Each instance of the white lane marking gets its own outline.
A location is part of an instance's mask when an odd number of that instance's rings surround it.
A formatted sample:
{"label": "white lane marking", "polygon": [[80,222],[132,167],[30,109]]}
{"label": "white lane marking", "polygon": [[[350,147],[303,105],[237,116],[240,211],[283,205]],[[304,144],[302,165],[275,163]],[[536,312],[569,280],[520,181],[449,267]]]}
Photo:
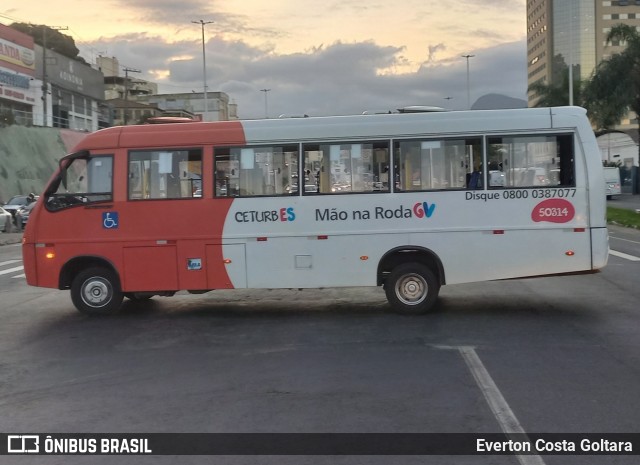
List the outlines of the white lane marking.
{"label": "white lane marking", "polygon": [[21,275],[17,275],[12,277],[13,279],[26,278],[26,274],[19,274]]}
{"label": "white lane marking", "polygon": [[610,235],[608,236],[612,239],[628,242],[636,244],[640,244],[640,241],[637,241],[624,238]]}
{"label": "white lane marking", "polygon": [[7,260],[9,261],[0,262],[0,266],[3,266],[11,264],[20,262],[22,260]]}
{"label": "white lane marking", "polygon": [[[511,409],[475,351],[474,347],[464,346],[460,346],[458,350],[474,377],[488,404],[504,433],[508,435],[512,434],[523,435],[528,442],[528,437]],[[521,465],[545,465],[545,463],[540,455],[515,455]],[[519,440],[522,440],[522,436],[519,436]]]}
{"label": "white lane marking", "polygon": [[20,267],[16,267],[0,271],[0,275],[8,274],[11,273],[19,271],[21,271],[25,268],[22,266],[18,266]]}
{"label": "white lane marking", "polygon": [[640,257],[638,257],[620,252],[612,250],[609,251],[610,254],[620,258],[626,259],[632,261],[640,261]]}

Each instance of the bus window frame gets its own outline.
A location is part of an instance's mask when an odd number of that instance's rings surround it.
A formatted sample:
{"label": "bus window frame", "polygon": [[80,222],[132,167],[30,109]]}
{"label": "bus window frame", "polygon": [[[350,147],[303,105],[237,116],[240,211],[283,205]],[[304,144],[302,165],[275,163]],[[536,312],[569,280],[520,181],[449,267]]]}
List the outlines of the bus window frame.
{"label": "bus window frame", "polygon": [[[102,203],[112,203],[114,200],[114,183],[115,157],[114,153],[92,153],[87,150],[83,150],[68,155],[60,159],[58,173],[49,185],[43,195],[45,209],[52,213],[58,212],[81,206],[87,206]],[[87,192],[65,193],[57,193],[61,185],[66,189],[67,187],[67,171],[73,164],[76,160],[83,159],[87,161],[91,158],[106,157],[111,158],[111,183],[109,192]],[[89,200],[90,196],[97,196],[102,196],[107,195],[110,197],[103,199]],[[64,205],[57,205],[61,198],[70,203]]]}
{"label": "bus window frame", "polygon": [[[491,190],[524,189],[559,189],[576,188],[576,148],[578,145],[576,138],[576,131],[568,130],[562,130],[558,131],[543,131],[534,133],[526,132],[521,132],[505,133],[501,132],[485,134],[484,151],[485,155],[484,166],[486,182],[486,189]],[[535,137],[537,136],[546,137],[555,136],[557,144],[557,138],[562,137],[566,137],[570,142],[571,146],[570,169],[570,173],[560,172],[560,180],[566,177],[570,177],[571,182],[567,184],[547,185],[506,186],[493,186],[489,185],[489,151],[490,139],[498,138]],[[558,156],[557,164],[559,165],[562,171],[563,159]]]}
{"label": "bus window frame", "polygon": [[393,192],[393,158],[392,149],[394,140],[387,138],[366,139],[354,138],[345,140],[343,139],[335,140],[331,139],[323,140],[309,140],[300,142],[299,179],[303,179],[305,172],[305,147],[315,145],[319,146],[326,145],[358,145],[371,144],[375,150],[375,144],[386,144],[388,156],[388,175],[387,188],[382,190],[360,191],[341,191],[337,192],[333,191],[329,192],[308,192],[304,189],[299,189],[301,196],[309,197],[322,196],[338,196],[384,194],[389,194]]}
{"label": "bus window frame", "polygon": [[[391,141],[393,149],[391,168],[390,172],[393,176],[393,188],[392,192],[406,194],[425,192],[458,192],[472,190],[485,190],[487,181],[486,170],[487,163],[486,154],[486,141],[489,136],[485,133],[480,134],[474,133],[462,134],[450,134],[440,137],[429,134],[422,136],[406,138],[396,138]],[[417,189],[408,190],[400,188],[398,182],[396,182],[396,176],[401,176],[403,171],[400,162],[399,144],[406,142],[422,142],[435,141],[458,140],[469,140],[471,139],[478,140],[480,147],[480,156],[481,178],[480,176],[481,185],[476,188],[470,188],[465,180],[465,187],[445,188]],[[464,174],[467,176],[473,172],[469,171]],[[464,170],[468,170],[467,166]]]}
{"label": "bus window frame", "polygon": [[[296,147],[297,154],[296,159],[298,169],[294,173],[300,178],[300,163],[301,157],[300,153],[301,147],[301,143],[297,142],[276,142],[268,144],[232,145],[225,145],[213,146],[213,167],[212,171],[213,189],[213,199],[225,199],[230,198],[234,199],[255,198],[285,198],[296,197],[300,195],[299,185],[297,191],[279,194],[275,194],[231,195],[217,195],[217,183],[218,179],[217,172],[218,151],[225,150],[240,149],[249,149],[253,150],[262,148],[287,147]],[[220,154],[220,156],[230,156],[230,154]],[[238,172],[238,177],[241,175]],[[283,154],[288,152],[282,152]]]}
{"label": "bus window frame", "polygon": [[[199,196],[194,195],[181,197],[171,197],[135,198],[131,198],[130,183],[131,183],[130,170],[132,160],[131,159],[132,153],[161,152],[189,152],[193,150],[200,150],[200,166],[201,172],[204,170],[207,146],[194,146],[184,147],[168,146],[166,147],[144,148],[131,148],[127,149],[127,158],[126,173],[127,177],[126,198],[127,202],[169,201],[178,201],[200,199],[204,198],[203,194]],[[201,174],[200,182],[203,193],[204,181],[202,173]],[[141,160],[133,160],[137,161]]]}

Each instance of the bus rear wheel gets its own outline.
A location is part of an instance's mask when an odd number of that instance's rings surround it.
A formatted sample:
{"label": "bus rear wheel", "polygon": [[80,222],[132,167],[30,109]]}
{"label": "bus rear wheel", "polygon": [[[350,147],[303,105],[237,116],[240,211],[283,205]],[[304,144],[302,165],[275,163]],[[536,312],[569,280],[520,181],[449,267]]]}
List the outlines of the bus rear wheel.
{"label": "bus rear wheel", "polygon": [[120,308],[123,299],[123,295],[116,275],[111,271],[105,268],[99,267],[94,267],[81,271],[74,279],[71,286],[71,297],[75,306],[80,312],[91,315],[104,315],[116,313]]}
{"label": "bus rear wheel", "polygon": [[432,309],[437,299],[440,286],[439,282],[435,274],[426,266],[420,263],[411,262],[402,264],[393,268],[385,283],[385,290],[388,301],[396,313],[407,315],[413,315],[424,314]]}

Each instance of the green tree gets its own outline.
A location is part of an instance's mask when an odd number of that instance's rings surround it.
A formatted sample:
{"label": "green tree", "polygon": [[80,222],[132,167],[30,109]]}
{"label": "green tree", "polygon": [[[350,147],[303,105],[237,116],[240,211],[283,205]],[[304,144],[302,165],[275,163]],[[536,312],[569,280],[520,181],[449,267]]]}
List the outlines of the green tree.
{"label": "green tree", "polygon": [[589,115],[594,125],[599,129],[607,129],[619,123],[624,116],[631,110],[640,116],[640,35],[633,26],[618,24],[611,29],[606,38],[608,43],[626,43],[626,48],[621,52],[613,55],[609,58],[600,62],[595,69],[585,88],[585,105],[589,110]]}
{"label": "green tree", "polygon": [[46,48],[57,52],[69,58],[84,62],[86,61],[78,56],[79,50],[76,46],[73,38],[60,32],[59,30],[53,29],[45,25],[37,25],[25,23],[14,23],[9,26],[32,37],[35,43],[43,46],[43,38],[46,33]]}
{"label": "green tree", "polygon": [[[537,82],[528,87],[528,91],[535,93],[538,99],[534,107],[545,107],[564,106],[569,105],[570,101],[569,96],[569,68],[565,66],[559,74],[561,78],[559,82],[548,84]],[[573,79],[573,87],[574,105],[582,105],[582,81]]]}

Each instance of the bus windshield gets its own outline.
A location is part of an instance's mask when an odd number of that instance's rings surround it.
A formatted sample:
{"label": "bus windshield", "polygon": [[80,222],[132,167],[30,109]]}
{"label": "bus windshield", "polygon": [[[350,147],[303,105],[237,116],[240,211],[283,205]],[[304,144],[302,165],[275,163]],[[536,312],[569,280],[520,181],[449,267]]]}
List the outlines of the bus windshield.
{"label": "bus windshield", "polygon": [[79,205],[85,205],[90,203],[112,201],[112,174],[113,160],[111,155],[90,156],[88,152],[80,152],[64,158],[60,164],[60,171],[47,190],[45,204],[48,211],[55,211]]}

